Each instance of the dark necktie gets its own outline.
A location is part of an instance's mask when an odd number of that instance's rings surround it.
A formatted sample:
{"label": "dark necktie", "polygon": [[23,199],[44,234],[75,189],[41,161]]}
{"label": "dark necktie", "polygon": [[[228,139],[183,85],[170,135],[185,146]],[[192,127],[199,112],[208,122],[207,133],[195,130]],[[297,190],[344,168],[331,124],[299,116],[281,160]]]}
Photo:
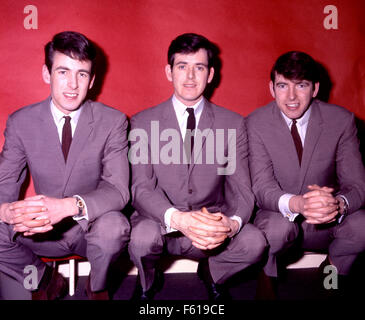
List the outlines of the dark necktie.
{"label": "dark necktie", "polygon": [[302,154],[303,152],[303,148],[300,136],[299,135],[296,124],[297,121],[294,118],[292,121],[291,132],[296,149],[298,157],[299,163],[301,165]]}
{"label": "dark necktie", "polygon": [[70,116],[64,116],[65,120],[62,132],[62,149],[65,161],[67,160],[67,158],[68,154],[72,139],[72,135],[71,126],[70,122],[71,118]]}
{"label": "dark necktie", "polygon": [[192,133],[195,128],[196,124],[196,122],[193,108],[187,108],[186,110],[189,114],[187,121],[186,134],[185,133],[184,146],[188,162],[189,163],[190,163],[191,155],[193,150],[194,144],[194,136]]}

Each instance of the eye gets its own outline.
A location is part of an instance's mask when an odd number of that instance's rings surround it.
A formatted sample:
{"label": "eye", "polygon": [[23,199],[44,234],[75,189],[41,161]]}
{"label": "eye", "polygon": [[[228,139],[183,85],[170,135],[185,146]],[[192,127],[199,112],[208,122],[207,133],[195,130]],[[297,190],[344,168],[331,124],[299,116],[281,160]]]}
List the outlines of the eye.
{"label": "eye", "polygon": [[80,74],[79,72],[79,76],[82,78],[88,78],[89,74],[88,76],[88,73],[81,72]]}
{"label": "eye", "polygon": [[284,89],[286,86],[286,84],[280,83],[275,86],[280,89]]}
{"label": "eye", "polygon": [[181,65],[183,64],[179,65],[176,67],[180,70],[184,70],[185,69],[185,65]]}
{"label": "eye", "polygon": [[301,89],[308,87],[308,84],[306,83],[300,83],[296,86]]}
{"label": "eye", "polygon": [[203,66],[198,66],[195,68],[199,71],[204,71],[205,69],[205,67]]}
{"label": "eye", "polygon": [[62,75],[66,75],[66,70],[58,70],[58,74]]}

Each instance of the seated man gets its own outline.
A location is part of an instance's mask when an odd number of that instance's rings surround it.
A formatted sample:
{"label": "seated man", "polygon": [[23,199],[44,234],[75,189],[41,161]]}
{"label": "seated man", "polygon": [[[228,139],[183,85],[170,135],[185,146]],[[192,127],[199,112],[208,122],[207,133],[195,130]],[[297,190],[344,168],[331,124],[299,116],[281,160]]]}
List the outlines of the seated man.
{"label": "seated man", "polygon": [[264,232],[269,243],[269,254],[267,263],[264,269],[266,275],[273,278],[277,277],[277,257],[281,254],[297,240],[301,241],[300,246],[307,250],[328,250],[328,263],[336,267],[340,276],[348,275],[357,255],[365,250],[365,213],[363,209],[365,202],[365,173],[359,149],[353,113],[339,106],[329,104],[315,99],[319,89],[319,77],[317,63],[306,53],[293,51],[284,54],[278,58],[271,71],[270,91],[275,101],[251,113],[247,120],[250,156],[250,169],[253,187],[259,209],[254,224]]}
{"label": "seated man", "polygon": [[[5,133],[5,142],[0,159],[0,271],[23,283],[25,266],[32,265],[37,268],[39,284],[32,292],[32,299],[53,299],[61,297],[67,288],[67,284],[60,274],[42,262],[38,256],[58,257],[75,254],[87,257],[91,265],[91,272],[87,287],[87,292],[90,299],[109,299],[106,286],[109,267],[111,263],[128,244],[130,229],[128,219],[120,212],[129,200],[129,167],[127,155],[127,120],[124,114],[103,104],[84,99],[94,82],[95,58],[96,52],[92,43],[84,35],[74,32],[63,32],[55,35],[45,48],[45,63],[42,74],[45,82],[50,85],[51,96],[44,101],[22,108],[9,116]],[[19,191],[26,175],[26,168],[30,169],[37,195],[18,202]]]}
{"label": "seated man", "polygon": [[218,300],[227,297],[223,285],[228,278],[260,260],[266,247],[266,241],[262,233],[248,222],[252,214],[254,199],[251,189],[248,167],[248,148],[244,117],[209,102],[202,96],[207,85],[213,80],[214,72],[215,46],[204,37],[196,34],[182,34],[171,42],[168,52],[168,64],[165,69],[167,78],[174,86],[174,94],[170,99],[154,107],[143,111],[132,117],[130,139],[132,143],[130,150],[130,159],[132,167],[132,205],[136,210],[131,219],[132,230],[129,251],[131,258],[138,269],[142,288],[137,287],[135,299],[152,299],[159,286],[161,273],[156,270],[156,263],[164,252],[200,260],[198,274],[207,286],[210,299]]}

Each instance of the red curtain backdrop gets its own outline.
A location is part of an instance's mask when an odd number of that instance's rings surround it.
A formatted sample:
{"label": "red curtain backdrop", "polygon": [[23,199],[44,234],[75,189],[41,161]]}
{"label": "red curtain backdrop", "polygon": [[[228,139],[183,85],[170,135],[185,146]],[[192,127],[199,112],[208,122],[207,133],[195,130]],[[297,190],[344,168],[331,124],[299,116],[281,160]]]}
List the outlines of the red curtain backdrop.
{"label": "red curtain backdrop", "polygon": [[[248,1],[240,0],[70,0],[57,1],[51,0],[2,0],[0,6],[0,56],[1,66],[0,89],[0,132],[4,131],[8,115],[23,106],[45,99],[49,94],[49,87],[42,81],[41,70],[44,59],[43,47],[55,33],[67,30],[73,30],[83,33],[101,47],[107,59],[107,67],[97,100],[116,108],[131,116],[137,112],[167,99],[172,93],[172,87],[165,77],[164,68],[167,62],[167,50],[171,40],[181,33],[192,32],[202,34],[219,46],[222,64],[220,81],[211,98],[213,102],[246,116],[252,111],[272,100],[268,88],[270,68],[280,54],[290,50],[299,50],[307,52],[320,62],[327,71],[332,84],[328,101],[341,105],[354,112],[358,119],[365,121],[365,0],[277,0],[273,1],[265,0]],[[24,13],[24,8],[28,5],[36,6],[38,13],[38,29],[26,29],[23,24],[29,13]],[[337,7],[338,29],[325,29],[324,21],[332,12],[323,12],[327,4]],[[1,134],[0,143],[1,148],[5,139]],[[33,193],[30,186],[28,193]]]}

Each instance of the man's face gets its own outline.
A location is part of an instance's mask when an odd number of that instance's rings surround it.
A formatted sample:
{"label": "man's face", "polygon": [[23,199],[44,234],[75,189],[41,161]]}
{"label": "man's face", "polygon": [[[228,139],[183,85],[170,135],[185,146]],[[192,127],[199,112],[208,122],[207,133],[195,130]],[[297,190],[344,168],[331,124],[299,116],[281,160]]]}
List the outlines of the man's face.
{"label": "man's face", "polygon": [[50,74],[45,64],[43,67],[42,73],[44,81],[48,84],[50,84],[51,90],[51,95],[53,102],[57,108],[65,114],[67,114],[78,109],[86,97],[88,91],[92,86],[95,78],[91,76],[91,68],[92,64],[90,60],[82,61],[70,58],[66,55],[56,51],[53,57],[53,63],[51,72]]}
{"label": "man's face", "polygon": [[319,83],[315,83],[314,88],[311,81],[305,80],[291,80],[287,79],[282,75],[276,74],[274,84],[271,80],[270,85],[270,91],[277,104],[279,108],[288,118],[292,119],[296,119],[301,117],[310,105],[312,99],[317,95],[319,88]]}
{"label": "man's face", "polygon": [[196,52],[188,54],[176,53],[174,57],[174,66],[167,65],[165,69],[167,79],[173,83],[175,96],[186,106],[191,106],[198,102],[203,94],[207,84],[212,81],[214,74],[214,67],[208,68],[208,57],[205,49],[201,49]]}

